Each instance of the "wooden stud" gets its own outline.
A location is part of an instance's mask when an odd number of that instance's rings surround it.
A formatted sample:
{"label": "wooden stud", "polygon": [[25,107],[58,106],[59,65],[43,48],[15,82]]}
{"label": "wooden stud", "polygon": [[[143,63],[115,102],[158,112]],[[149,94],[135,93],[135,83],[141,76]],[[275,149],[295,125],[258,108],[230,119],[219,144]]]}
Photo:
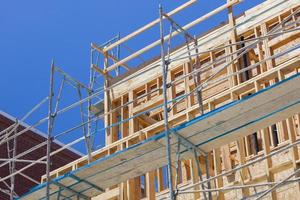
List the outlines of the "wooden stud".
{"label": "wooden stud", "polygon": [[[262,130],[262,140],[264,155],[266,155],[270,154],[271,150],[270,134],[269,130],[271,130],[268,128],[266,128]],[[275,181],[274,174],[270,169],[271,169],[273,165],[272,164],[272,158],[267,158],[266,161],[266,173],[268,182],[273,182]],[[255,82],[255,88],[256,92],[262,89],[262,87],[257,83],[259,82]],[[276,191],[272,191],[274,192],[271,192],[272,199],[275,200],[277,199],[277,196]]]}
{"label": "wooden stud", "polygon": [[[215,175],[221,174],[222,173],[222,169],[220,155],[221,157],[221,152],[219,148],[217,148],[213,150],[213,154],[215,170],[214,171]],[[223,177],[219,177],[216,181],[217,181],[217,188],[222,188],[224,186],[223,183]],[[218,194],[218,198],[219,200],[223,200],[225,199],[224,192],[220,191]]]}
{"label": "wooden stud", "polygon": [[154,185],[155,181],[155,171],[150,172],[146,173],[146,196],[148,200],[155,200],[155,183]]}
{"label": "wooden stud", "polygon": [[[197,169],[197,165],[195,159],[191,159],[190,162],[191,169],[190,167],[191,173],[191,177],[192,183],[196,183],[199,182],[200,179],[199,178]],[[200,193],[196,192],[198,193],[193,193],[194,199],[199,199],[200,197]],[[198,186],[196,186],[192,189],[196,190],[200,190],[199,184]]]}

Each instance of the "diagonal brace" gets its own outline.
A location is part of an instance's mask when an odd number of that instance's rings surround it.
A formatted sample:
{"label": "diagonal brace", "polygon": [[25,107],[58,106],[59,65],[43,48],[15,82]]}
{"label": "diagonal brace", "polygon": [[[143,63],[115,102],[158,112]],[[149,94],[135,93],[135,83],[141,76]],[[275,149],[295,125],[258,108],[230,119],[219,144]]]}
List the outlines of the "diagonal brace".
{"label": "diagonal brace", "polygon": [[171,23],[173,26],[174,27],[175,25],[175,29],[179,32],[182,32],[183,33],[185,37],[189,38],[190,40],[195,42],[196,40],[196,38],[195,38],[188,33],[188,31],[187,31],[174,20],[168,15],[165,13],[162,15],[167,18]]}
{"label": "diagonal brace", "polygon": [[194,152],[194,150],[200,154],[206,156],[207,154],[206,152],[198,147],[187,139],[179,134],[175,131],[174,130],[170,130],[175,137],[181,141],[183,145],[187,147],[187,149],[191,151],[193,154]]}
{"label": "diagonal brace", "polygon": [[73,193],[79,197],[84,198],[82,199],[90,200],[91,198],[83,194],[81,194],[81,193],[74,190],[58,182],[52,181],[50,182],[58,186],[59,187],[69,191]]}

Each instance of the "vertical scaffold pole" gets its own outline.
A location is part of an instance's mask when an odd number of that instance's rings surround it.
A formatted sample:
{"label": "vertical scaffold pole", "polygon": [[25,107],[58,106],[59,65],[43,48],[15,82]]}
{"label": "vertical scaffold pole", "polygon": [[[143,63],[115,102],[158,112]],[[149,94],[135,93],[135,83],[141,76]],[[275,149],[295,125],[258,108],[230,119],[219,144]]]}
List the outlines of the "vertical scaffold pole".
{"label": "vertical scaffold pole", "polygon": [[168,65],[165,60],[165,55],[164,38],[163,19],[163,9],[161,5],[159,5],[160,28],[161,51],[161,60],[163,79],[163,89],[164,109],[164,121],[166,144],[166,153],[168,165],[168,178],[169,190],[170,200],[174,200],[173,185],[172,175],[171,156],[170,141],[169,134],[168,115],[167,96],[167,79]]}
{"label": "vertical scaffold pole", "polygon": [[[91,146],[90,135],[85,125],[83,125],[82,128],[84,137],[85,145],[87,150],[88,162],[89,164],[92,160],[91,153]],[[83,105],[81,102],[79,106],[80,110],[80,114],[82,123],[84,124],[85,122],[84,110]],[[82,101],[82,95],[80,86],[78,84],[77,88],[78,96],[79,96],[79,100]],[[90,114],[88,111],[88,120],[90,120]],[[93,122],[91,122],[89,121],[88,126]],[[90,99],[89,98],[88,103],[92,100]],[[88,90],[88,94],[90,95],[90,93]]]}
{"label": "vertical scaffold pole", "polygon": [[[198,87],[200,84],[200,88],[196,90],[197,94],[197,98],[199,106],[199,110],[202,116],[204,113],[203,101],[202,94],[201,79],[201,75],[199,71],[195,76],[196,80],[195,82]],[[201,67],[200,64],[200,56],[197,54],[199,54],[198,41],[196,36],[194,36],[194,43],[195,51],[197,55],[195,67],[195,70],[199,69]],[[210,154],[206,152],[205,155],[205,161],[206,175],[206,179],[209,179],[210,176],[209,171],[209,165],[208,154]],[[212,198],[212,193],[210,192],[208,192],[208,196],[209,200],[213,199]],[[209,181],[208,180],[207,185],[208,189],[211,189],[211,182]],[[206,199],[206,196],[205,197]]]}
{"label": "vertical scaffold pole", "polygon": [[[89,143],[89,149],[87,149],[88,151],[88,157],[89,163],[91,160],[91,153],[93,149],[93,144],[91,134],[92,136],[92,114],[91,110],[92,104],[92,99],[90,98],[88,100],[88,111],[87,109],[88,117],[87,115],[88,121],[87,132],[87,136]],[[88,94],[90,96],[93,94],[94,82],[94,71],[92,66],[93,64],[93,49],[91,49],[90,56],[90,60],[89,82],[88,89],[89,87]]]}
{"label": "vertical scaffold pole", "polygon": [[51,139],[52,135],[53,123],[54,117],[52,113],[53,105],[52,105],[54,93],[54,62],[53,59],[51,64],[50,79],[49,97],[48,112],[48,121],[47,140],[47,153],[46,172],[47,181],[46,184],[46,199],[49,200],[50,194],[50,174],[51,160],[50,156],[51,150]]}
{"label": "vertical scaffold pole", "polygon": [[[10,174],[14,174],[15,172],[15,167],[16,163],[15,159],[17,147],[17,137],[14,137],[12,146],[9,144],[11,143],[9,139],[7,142],[7,148],[8,158],[13,160],[10,162],[9,163],[9,168]],[[15,175],[13,175],[10,179],[10,200],[12,200],[14,199],[15,191],[14,192],[15,186]],[[18,134],[17,133],[17,127],[14,131],[14,135]],[[16,119],[16,124],[18,124],[18,119]],[[12,152],[12,156],[11,154]]]}

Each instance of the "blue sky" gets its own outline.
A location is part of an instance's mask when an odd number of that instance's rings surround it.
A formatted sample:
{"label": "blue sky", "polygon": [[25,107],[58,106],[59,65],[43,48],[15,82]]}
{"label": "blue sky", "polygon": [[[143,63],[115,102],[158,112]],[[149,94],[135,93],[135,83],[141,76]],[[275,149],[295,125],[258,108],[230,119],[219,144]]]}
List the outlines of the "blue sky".
{"label": "blue sky", "polygon": [[[41,1],[37,0],[17,1],[7,1],[1,0],[0,13],[0,88],[2,92],[0,98],[0,109],[16,117],[21,117],[34,105],[48,94],[49,70],[51,59],[54,58],[57,65],[76,78],[84,83],[88,84],[90,47],[90,42],[102,43],[109,39],[119,32],[123,36],[158,17],[158,6],[161,2],[167,12],[186,2],[182,0],[143,0],[118,0],[100,1],[93,0],[85,1],[63,0]],[[196,4],[174,17],[179,23],[183,25],[196,18],[225,3],[225,0],[199,0]],[[127,43],[132,49],[137,50],[148,43],[157,40],[159,36],[158,29],[154,29],[147,34]],[[192,34],[200,33],[226,20],[226,13],[222,12],[218,15],[192,29]],[[245,0],[245,2],[235,8],[235,13],[239,14],[244,10],[263,1],[264,0]]]}

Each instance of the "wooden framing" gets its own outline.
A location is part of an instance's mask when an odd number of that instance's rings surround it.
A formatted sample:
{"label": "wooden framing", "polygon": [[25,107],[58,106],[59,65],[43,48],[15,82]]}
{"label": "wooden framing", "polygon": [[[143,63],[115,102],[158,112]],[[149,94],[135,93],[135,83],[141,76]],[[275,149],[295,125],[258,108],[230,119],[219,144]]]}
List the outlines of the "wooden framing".
{"label": "wooden framing", "polygon": [[[229,7],[234,5],[240,2],[240,0],[233,0],[228,3],[221,6],[207,14],[184,26],[182,27],[186,30],[189,29],[194,26],[216,14],[224,10]],[[159,45],[160,44],[160,40],[158,40],[154,42],[143,48],[120,61],[115,63],[107,68],[107,71],[110,71],[114,69],[118,66],[138,56],[152,48]],[[166,35],[164,39],[167,40],[169,39],[170,35]],[[174,36],[180,33],[176,32],[172,34]]]}
{"label": "wooden framing", "polygon": [[[267,1],[248,11],[241,17],[235,19],[231,8],[240,2],[239,0],[229,0],[226,4],[190,23],[182,28],[187,29],[228,8],[228,15],[229,23],[197,39],[197,43],[204,49],[209,51],[198,56],[201,66],[201,80],[205,82],[215,71],[221,71],[212,79],[212,83],[203,89],[203,106],[206,113],[229,103],[246,97],[299,72],[300,66],[300,50],[296,49],[281,56],[267,59],[300,43],[299,30],[285,34],[270,37],[254,44],[252,49],[246,55],[243,68],[260,63],[247,71],[247,80],[237,73],[241,68],[240,63],[242,58],[237,59],[239,54],[233,54],[243,47],[240,37],[244,38],[246,46],[252,43],[249,39],[270,35],[273,26],[280,23],[299,8],[299,2],[292,0],[285,1],[281,0]],[[163,102],[161,89],[162,81],[159,67],[155,67],[159,61],[155,61],[128,76],[133,79],[119,85],[108,78],[108,72],[161,43],[157,41],[123,59],[108,67],[108,51],[139,34],[158,23],[156,20],[102,50],[105,56],[105,69],[99,72],[106,76],[105,87],[116,86],[106,92],[105,99],[105,114],[105,125],[109,126],[118,122],[118,118],[129,121],[119,124],[120,128],[108,128],[106,146],[92,154],[93,161],[108,156],[154,136],[163,131],[163,109],[157,106]],[[237,139],[231,138],[228,142],[214,148],[205,147],[211,156],[210,161],[210,173],[215,176],[232,169],[240,164],[244,164],[258,157],[269,154],[281,147],[298,141],[300,136],[299,113],[276,123],[276,131],[271,127],[265,127],[250,135]],[[264,181],[276,182],[285,171],[291,170],[296,171],[299,167],[299,153],[298,146],[294,146],[289,152],[291,159],[285,159],[281,162],[276,161],[276,158],[268,157],[264,162],[254,165],[260,169],[256,171],[251,167],[245,168],[240,172],[218,178],[211,182],[215,189],[230,185],[250,184]],[[122,199],[126,200],[145,199],[160,199],[166,196],[166,187],[164,181],[166,175],[164,167],[159,168],[146,173],[143,178],[135,177],[107,190],[107,192],[100,195],[97,199]],[[170,64],[169,78],[168,82],[176,82],[168,88],[168,98],[173,99],[189,93],[196,87],[194,81],[187,75],[192,72],[191,64],[188,59],[180,59]],[[169,125],[174,127],[188,121],[200,115],[196,95],[190,95],[181,102],[169,104],[172,110],[169,114]],[[187,156],[180,161],[180,188],[199,182],[199,178],[196,173],[195,161]],[[84,157],[50,173],[52,177],[57,177],[86,165],[88,159]],[[214,198],[225,199],[246,197],[254,193],[250,188],[243,188],[234,193],[221,190],[213,195]],[[171,60],[186,55],[185,46],[172,52],[170,56]],[[288,23],[294,23],[291,28],[300,27],[300,15],[292,16]],[[168,14],[170,16],[196,2],[192,0]],[[282,195],[280,191],[273,190],[268,198],[275,199],[280,199]],[[202,193],[197,192],[181,198],[194,199],[203,198]],[[295,195],[300,194],[300,183],[295,188],[291,187]],[[202,171],[206,170],[204,166],[204,158],[199,156]],[[275,145],[274,140],[275,134],[279,139],[279,143]],[[136,73],[145,71],[144,75],[135,77]],[[224,56],[228,57],[218,62],[214,62]],[[200,186],[195,186],[194,190],[200,190]],[[236,73],[233,77],[228,77],[231,73]],[[119,138],[119,130],[122,130],[121,138]],[[284,152],[277,157],[284,157]],[[121,109],[113,110],[121,106]],[[138,113],[142,114],[134,118]],[[228,63],[228,67],[224,68]]]}
{"label": "wooden framing", "polygon": [[[111,160],[105,160],[101,163],[99,161],[97,165],[92,165],[91,169],[86,169],[87,171],[80,169],[74,174],[85,179],[82,179],[100,185],[100,187],[113,185],[117,181],[122,181],[128,177],[134,177],[138,174],[140,175],[148,170],[153,169],[154,166],[160,166],[166,161],[162,154],[162,160],[156,158],[163,149],[164,147],[164,140],[162,138],[149,143],[145,146],[141,145],[137,146],[140,148],[131,148],[130,152],[123,153],[116,156]],[[293,91],[293,86],[297,86],[300,80],[298,75],[297,77],[298,81],[289,83],[287,82],[288,86],[283,87],[279,87],[260,97],[258,99],[254,97],[256,103],[249,101],[245,101],[245,105],[233,106],[231,110],[227,111],[226,117],[230,117],[229,113],[233,113],[232,119],[238,119],[239,122],[243,123],[243,120],[252,120],[257,117],[256,112],[252,112],[253,106],[258,105],[257,109],[266,112],[267,110],[280,108],[282,103],[286,102],[286,94],[290,94],[289,90]],[[212,116],[212,118],[202,122],[200,125],[196,123],[187,127],[187,130],[179,130],[178,133],[190,139],[190,141],[197,143],[200,141],[205,141],[205,137],[211,137],[218,133],[221,127],[216,127],[214,131],[208,127],[202,126],[204,125],[209,126],[214,124],[219,124],[225,114],[220,113],[216,113],[217,117]],[[264,123],[255,128],[253,127],[246,128],[242,131],[235,131],[235,134],[232,134],[232,137],[239,138],[244,134],[246,135],[251,134],[251,130],[256,130],[267,125]],[[287,113],[286,112],[279,114],[279,118],[274,119],[266,124],[271,124],[278,120],[281,120],[292,114],[290,113],[295,113],[295,109],[298,110],[300,107],[298,106]],[[245,107],[252,105],[246,113],[248,117],[241,115],[239,120],[236,116],[237,111]],[[230,137],[225,137],[220,141],[214,141],[214,147],[218,147],[231,140]],[[212,150],[212,144],[207,144],[200,147],[206,151]],[[279,98],[279,99],[282,97],[281,101],[276,100],[276,106],[274,107],[269,103],[265,103],[265,101],[269,102]],[[298,96],[289,95],[291,101],[297,100],[299,98],[299,94],[297,91]],[[154,160],[150,164],[144,165],[142,159],[145,163],[150,157]],[[196,134],[191,137],[186,134],[192,134],[195,130],[201,132],[201,135]],[[139,157],[146,149],[151,155]],[[225,123],[222,126],[225,131],[232,128]],[[114,170],[114,176],[112,179],[110,172],[106,170],[107,166],[110,170]],[[278,168],[272,168],[271,170],[275,173],[281,172]],[[186,152],[182,156],[187,159],[191,157]],[[233,120],[229,123],[235,127],[241,124],[234,125]],[[269,108],[264,108],[260,105],[269,105]],[[123,159],[127,159],[130,163],[122,162]],[[277,93],[283,92],[283,88],[286,93],[281,95]],[[66,184],[70,181],[67,180],[61,180]],[[110,165],[115,165],[116,163],[118,167],[113,166],[111,169]],[[95,175],[95,170],[101,170]],[[123,174],[124,170],[130,172]],[[210,130],[206,134],[204,130]],[[199,136],[204,138],[199,140]],[[121,173],[120,177],[116,173]],[[214,119],[218,119],[215,123]],[[177,146],[175,142],[173,146]],[[130,166],[130,170],[126,168]],[[265,97],[270,97],[269,100]],[[288,163],[285,167],[290,165]],[[110,179],[106,177],[111,177]],[[134,161],[135,159],[139,160]]]}

